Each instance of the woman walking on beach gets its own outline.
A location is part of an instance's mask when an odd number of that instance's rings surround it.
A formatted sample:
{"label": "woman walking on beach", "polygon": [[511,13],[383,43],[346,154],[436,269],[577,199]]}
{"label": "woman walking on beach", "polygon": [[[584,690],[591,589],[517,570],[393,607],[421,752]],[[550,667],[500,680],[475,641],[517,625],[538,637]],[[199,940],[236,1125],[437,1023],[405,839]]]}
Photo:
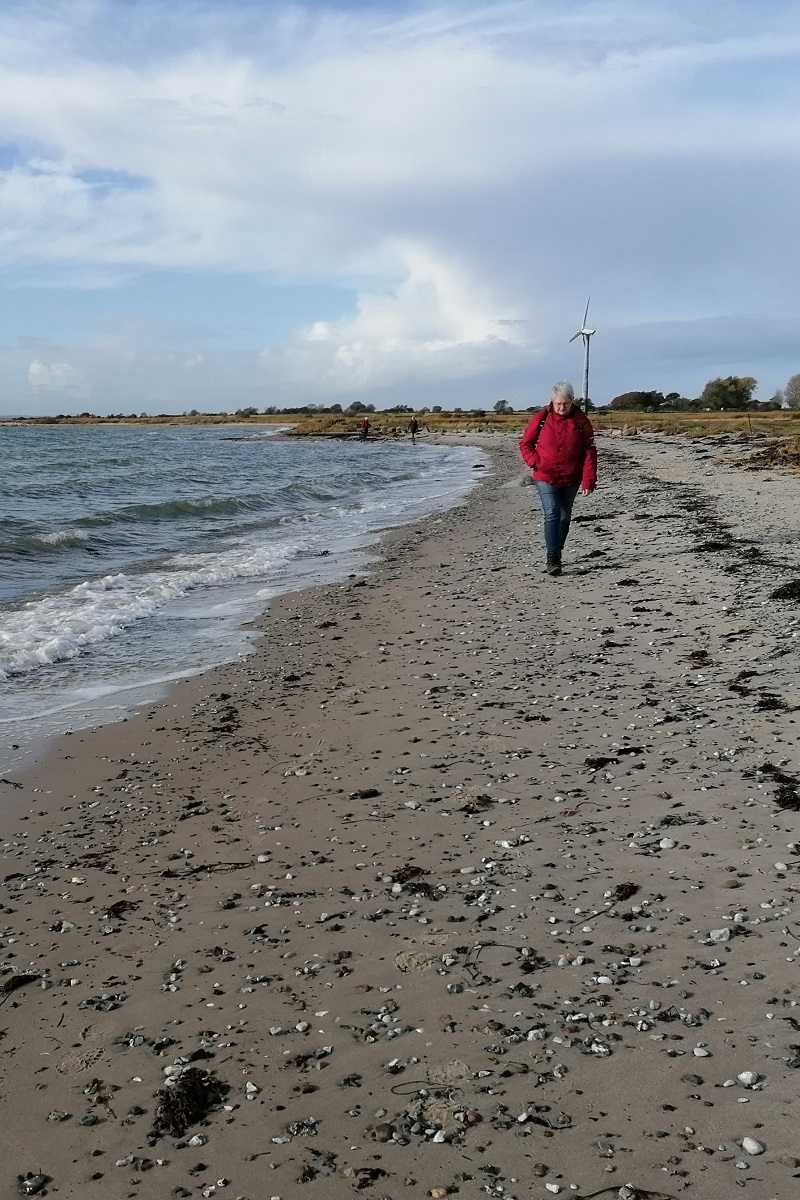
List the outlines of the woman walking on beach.
{"label": "woman walking on beach", "polygon": [[544,530],[546,549],[546,571],[553,576],[561,575],[561,556],[568,534],[574,501],[579,489],[583,495],[588,495],[596,488],[597,472],[597,455],[592,424],[575,404],[573,388],[568,382],[558,382],[552,389],[549,404],[532,417],[519,443],[523,459],[532,470],[532,477],[538,492],[544,516]]}

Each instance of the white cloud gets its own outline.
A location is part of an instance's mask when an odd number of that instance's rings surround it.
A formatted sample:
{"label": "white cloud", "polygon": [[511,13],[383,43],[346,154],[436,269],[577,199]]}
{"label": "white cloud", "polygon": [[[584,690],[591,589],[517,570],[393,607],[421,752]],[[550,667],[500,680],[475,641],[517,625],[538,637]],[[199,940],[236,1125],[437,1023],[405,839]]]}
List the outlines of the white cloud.
{"label": "white cloud", "polygon": [[80,389],[84,382],[81,372],[68,362],[46,361],[35,359],[30,362],[28,369],[28,383],[32,388],[50,391],[68,392]]}
{"label": "white cloud", "polygon": [[354,317],[334,322],[317,321],[298,333],[284,348],[265,350],[260,358],[270,380],[279,384],[308,388],[320,394],[361,392],[398,383],[470,376],[523,364],[534,351],[524,335],[525,320],[506,308],[487,286],[482,288],[467,279],[464,271],[433,259],[422,247],[396,247],[397,258],[404,264],[405,277],[392,292],[362,294]]}
{"label": "white cloud", "polygon": [[[0,15],[0,124],[22,155],[0,173],[0,266],[102,284],[144,269],[264,272],[279,280],[358,281],[359,300],[350,319],[308,323],[282,346],[251,355],[238,386],[263,378],[297,397],[486,376],[543,362],[573,325],[586,290],[594,292],[601,326],[754,311],[753,295],[778,308],[794,303],[799,266],[793,200],[800,177],[797,83],[786,66],[800,55],[800,17],[790,3],[644,5],[638,0],[537,0],[428,6],[401,17],[371,6],[356,11],[157,0],[124,7],[110,0],[8,5]],[[170,361],[139,349],[137,363],[149,391],[161,390]],[[96,395],[115,351],[86,348],[84,377]],[[195,347],[175,349],[186,372],[204,363]]]}

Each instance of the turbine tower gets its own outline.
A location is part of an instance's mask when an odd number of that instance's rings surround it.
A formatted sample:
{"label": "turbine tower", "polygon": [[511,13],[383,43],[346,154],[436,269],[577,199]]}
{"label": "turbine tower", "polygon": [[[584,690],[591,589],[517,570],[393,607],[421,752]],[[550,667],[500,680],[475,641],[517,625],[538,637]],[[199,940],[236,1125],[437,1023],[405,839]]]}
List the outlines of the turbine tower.
{"label": "turbine tower", "polygon": [[582,325],[569,340],[573,342],[579,337],[583,339],[584,347],[584,373],[583,406],[585,412],[588,412],[589,396],[589,362],[590,338],[596,333],[595,329],[587,328],[587,322],[590,298],[588,297]]}

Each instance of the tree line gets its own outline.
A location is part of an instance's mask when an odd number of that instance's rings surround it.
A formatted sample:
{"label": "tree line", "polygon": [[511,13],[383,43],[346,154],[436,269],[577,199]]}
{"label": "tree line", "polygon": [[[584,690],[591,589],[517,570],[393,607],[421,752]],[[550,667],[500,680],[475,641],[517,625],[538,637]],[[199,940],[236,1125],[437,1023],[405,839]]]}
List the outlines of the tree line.
{"label": "tree line", "polygon": [[757,379],[747,376],[719,377],[708,381],[699,397],[689,398],[674,392],[647,391],[635,390],[615,396],[610,403],[610,409],[617,411],[772,411],[784,408],[800,410],[800,374],[794,374],[783,389],[779,389],[767,401],[755,401],[753,396],[757,386]]}
{"label": "tree line", "polygon": [[[689,399],[677,392],[634,390],[619,394],[610,401],[609,408],[614,411],[644,412],[661,411],[770,411],[784,408],[800,410],[800,372],[791,377],[783,389],[778,389],[769,400],[760,402],[753,399],[758,380],[749,376],[720,377],[708,381],[699,397]],[[194,408],[184,412],[183,417],[234,417],[247,419],[261,415],[287,417],[337,415],[355,416],[376,413],[375,404],[354,401],[347,406],[337,403],[327,405],[311,403],[292,407],[268,406],[260,409],[255,406],[242,407],[233,412],[225,411],[213,412]],[[435,415],[460,416],[463,412],[474,418],[487,416],[487,410],[483,408],[464,410],[460,405],[448,410],[439,404],[417,408],[404,403],[380,410],[381,414]],[[11,420],[35,420],[41,423],[54,423],[74,419],[98,419],[94,413],[86,411],[79,414],[65,414],[36,418],[16,417]],[[536,411],[542,402],[517,410],[504,398],[492,404],[492,411],[499,415]],[[120,412],[108,414],[104,419],[129,420],[159,418],[167,419],[177,414],[152,414],[145,412],[124,414]],[[588,407],[597,411],[597,406],[589,401]]]}

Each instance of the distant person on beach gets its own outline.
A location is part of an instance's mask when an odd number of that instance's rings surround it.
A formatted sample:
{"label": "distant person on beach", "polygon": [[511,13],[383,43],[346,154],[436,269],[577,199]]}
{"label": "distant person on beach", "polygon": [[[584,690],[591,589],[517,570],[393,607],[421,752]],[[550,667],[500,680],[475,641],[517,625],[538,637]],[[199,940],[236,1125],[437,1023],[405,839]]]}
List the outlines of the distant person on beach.
{"label": "distant person on beach", "polygon": [[544,531],[546,550],[546,571],[553,576],[561,575],[563,549],[569,532],[572,509],[578,491],[587,496],[595,489],[597,478],[597,455],[591,422],[575,404],[573,388],[568,382],[558,382],[553,387],[548,405],[534,414],[519,443],[522,457],[532,471],[532,479],[537,489],[544,516]]}
{"label": "distant person on beach", "polygon": [[412,444],[415,444],[416,438],[417,433],[419,429],[419,424],[415,415],[411,419],[409,427],[411,435]]}
{"label": "distant person on beach", "polygon": [[361,423],[360,440],[363,441],[367,441],[369,435],[370,425],[369,417],[364,416]]}

